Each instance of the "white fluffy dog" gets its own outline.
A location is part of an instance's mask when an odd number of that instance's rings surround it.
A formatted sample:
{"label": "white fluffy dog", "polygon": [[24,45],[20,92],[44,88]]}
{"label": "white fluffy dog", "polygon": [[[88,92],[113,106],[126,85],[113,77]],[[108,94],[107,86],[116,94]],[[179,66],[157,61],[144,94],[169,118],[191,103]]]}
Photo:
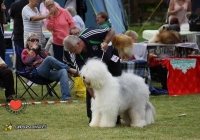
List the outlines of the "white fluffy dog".
{"label": "white fluffy dog", "polygon": [[109,72],[106,65],[98,59],[89,59],[81,71],[81,76],[86,86],[94,90],[95,99],[92,99],[92,108],[91,106],[92,114],[92,119],[90,125],[92,127],[116,127],[117,116],[120,115],[123,120],[124,120],[125,124],[129,125],[133,127],[142,127],[154,123],[155,109],[149,101],[149,89],[142,78],[138,76],[133,74],[127,73],[122,74],[122,76],[118,77],[113,77]]}

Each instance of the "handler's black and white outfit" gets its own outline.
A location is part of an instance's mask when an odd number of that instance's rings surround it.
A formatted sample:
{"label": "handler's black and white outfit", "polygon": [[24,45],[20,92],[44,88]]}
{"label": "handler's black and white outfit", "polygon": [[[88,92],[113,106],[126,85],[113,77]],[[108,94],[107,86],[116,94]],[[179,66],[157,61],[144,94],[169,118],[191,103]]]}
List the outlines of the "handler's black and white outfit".
{"label": "handler's black and white outfit", "polygon": [[[113,55],[119,57],[118,51],[112,46],[109,46],[107,51],[103,54],[103,52],[100,45],[103,41],[105,38],[107,34],[111,29],[112,28],[89,28],[80,33],[79,38],[83,40],[85,42],[87,50],[87,52],[81,52],[81,54],[76,54],[76,62],[79,68],[80,69],[81,69],[83,65],[84,65],[88,58],[97,57],[101,59],[103,55],[103,59],[102,61],[104,61],[108,67],[109,72],[114,76],[120,76],[122,72],[121,69],[120,60],[119,60],[116,62],[112,61],[111,59]],[[90,119],[91,121],[91,109],[90,111],[91,105],[91,96],[88,91],[87,94],[86,99],[87,107],[87,115]]]}

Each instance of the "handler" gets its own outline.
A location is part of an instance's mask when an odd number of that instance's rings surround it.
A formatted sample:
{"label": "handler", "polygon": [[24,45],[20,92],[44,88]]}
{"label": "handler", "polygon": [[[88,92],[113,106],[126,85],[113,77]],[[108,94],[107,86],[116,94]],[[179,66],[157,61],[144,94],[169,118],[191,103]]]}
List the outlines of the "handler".
{"label": "handler", "polygon": [[[79,71],[86,62],[88,58],[92,58],[97,57],[101,59],[105,62],[108,67],[109,72],[114,76],[120,76],[122,72],[119,57],[118,51],[113,47],[115,46],[108,46],[108,44],[112,39],[115,33],[113,29],[111,28],[101,28],[103,29],[97,28],[86,28],[85,30],[81,32],[79,36],[71,35],[67,36],[64,40],[63,42],[65,51],[70,51],[70,52],[75,54],[76,56],[76,62],[78,66]],[[91,97],[95,98],[94,97],[93,90],[87,88],[86,99],[87,116],[88,116],[90,122],[92,117],[91,106]],[[118,116],[117,124],[121,123],[120,122],[120,119]]]}

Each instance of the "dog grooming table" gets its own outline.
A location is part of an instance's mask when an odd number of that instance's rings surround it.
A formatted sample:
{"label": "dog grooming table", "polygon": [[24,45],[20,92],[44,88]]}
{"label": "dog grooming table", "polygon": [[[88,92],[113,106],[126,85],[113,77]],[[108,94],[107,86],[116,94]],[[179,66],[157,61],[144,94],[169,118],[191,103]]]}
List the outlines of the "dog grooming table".
{"label": "dog grooming table", "polygon": [[[187,37],[187,42],[191,42],[195,43],[200,44],[199,38],[200,34],[200,32],[191,31],[185,30],[181,30],[180,32],[182,39],[182,40],[186,40],[185,37],[186,39]],[[158,33],[158,30],[144,30],[142,34],[142,37],[146,40],[150,40],[154,35]]]}

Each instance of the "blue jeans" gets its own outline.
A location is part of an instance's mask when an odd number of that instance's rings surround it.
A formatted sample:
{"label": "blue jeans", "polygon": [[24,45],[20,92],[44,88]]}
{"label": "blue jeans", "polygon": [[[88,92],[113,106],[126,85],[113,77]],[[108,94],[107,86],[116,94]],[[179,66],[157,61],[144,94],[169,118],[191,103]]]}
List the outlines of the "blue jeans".
{"label": "blue jeans", "polygon": [[[42,63],[37,69],[39,75],[43,77],[52,81],[60,81],[60,84],[62,96],[62,100],[66,100],[71,99],[71,97],[69,87],[68,75],[67,70],[69,70],[70,67],[66,64],[63,63],[59,61],[53,57],[51,56],[47,56]],[[54,69],[56,70],[53,70]]]}

